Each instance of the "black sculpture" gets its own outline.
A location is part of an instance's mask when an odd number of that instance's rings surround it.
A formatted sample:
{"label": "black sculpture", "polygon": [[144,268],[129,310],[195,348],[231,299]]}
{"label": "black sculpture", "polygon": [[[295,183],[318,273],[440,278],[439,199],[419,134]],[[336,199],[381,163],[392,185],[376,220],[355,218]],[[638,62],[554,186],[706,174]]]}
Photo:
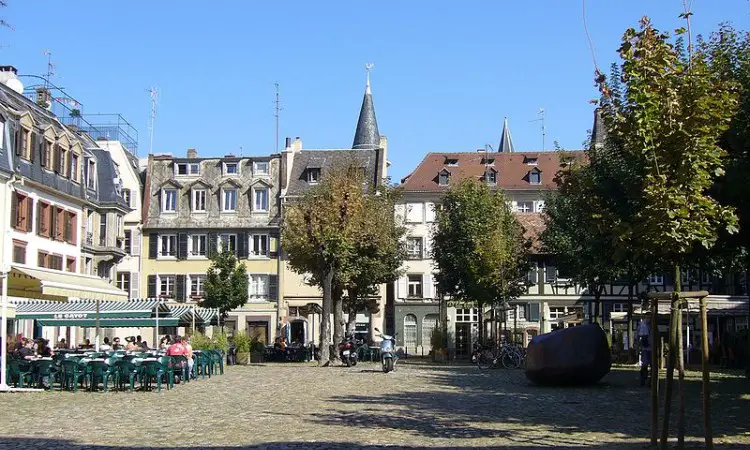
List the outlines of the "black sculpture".
{"label": "black sculpture", "polygon": [[598,324],[589,324],[564,329],[536,336],[532,340],[527,349],[526,374],[527,378],[536,383],[546,385],[584,385],[596,383],[610,371],[611,365],[611,353],[605,333]]}

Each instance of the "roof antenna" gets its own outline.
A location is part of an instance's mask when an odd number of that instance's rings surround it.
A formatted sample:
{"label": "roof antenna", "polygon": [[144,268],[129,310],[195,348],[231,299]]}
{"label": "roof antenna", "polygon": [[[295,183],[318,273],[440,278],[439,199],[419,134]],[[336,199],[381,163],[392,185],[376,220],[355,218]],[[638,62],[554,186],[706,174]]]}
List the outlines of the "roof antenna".
{"label": "roof antenna", "polygon": [[280,95],[279,82],[274,82],[275,90],[275,101],[274,103],[275,111],[274,115],[275,119],[275,148],[274,153],[279,151],[279,137],[280,111],[284,108],[281,108],[280,103]]}
{"label": "roof antenna", "polygon": [[155,122],[157,112],[158,94],[158,88],[152,87],[146,91],[149,92],[150,96],[151,107],[150,111],[149,130],[149,154],[153,155],[153,142]]}
{"label": "roof antenna", "polygon": [[55,75],[54,70],[56,65],[52,63],[51,58],[52,53],[49,49],[45,49],[43,53],[47,58],[47,70],[45,80],[45,89],[49,89],[49,81],[51,77]]}
{"label": "roof antenna", "polygon": [[537,119],[529,121],[532,122],[541,122],[542,147],[542,151],[545,151],[546,137],[546,112],[543,107],[538,110],[537,115],[540,117]]}

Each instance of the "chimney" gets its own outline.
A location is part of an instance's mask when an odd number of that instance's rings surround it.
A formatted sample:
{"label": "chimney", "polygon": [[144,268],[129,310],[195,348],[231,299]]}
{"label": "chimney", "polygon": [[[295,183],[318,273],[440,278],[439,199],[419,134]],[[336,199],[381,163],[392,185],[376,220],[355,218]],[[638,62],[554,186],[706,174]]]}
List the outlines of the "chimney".
{"label": "chimney", "polygon": [[303,144],[301,139],[299,138],[301,137],[295,137],[295,139],[293,143],[292,144],[292,148],[294,151],[298,151],[302,150],[302,146]]}
{"label": "chimney", "polygon": [[291,146],[291,139],[290,137],[286,137],[285,140],[285,150],[289,150]]}
{"label": "chimney", "polygon": [[197,150],[194,148],[191,148],[187,149],[187,158],[190,159],[196,159],[198,156]]}

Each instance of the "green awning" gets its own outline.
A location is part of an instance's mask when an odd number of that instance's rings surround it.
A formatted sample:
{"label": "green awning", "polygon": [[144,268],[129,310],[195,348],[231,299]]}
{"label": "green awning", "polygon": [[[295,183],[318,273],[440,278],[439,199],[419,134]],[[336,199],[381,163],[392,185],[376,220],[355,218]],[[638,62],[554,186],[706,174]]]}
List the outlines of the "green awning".
{"label": "green awning", "polygon": [[[100,321],[100,327],[105,328],[149,327],[156,327],[156,318],[102,318]],[[69,318],[67,319],[38,319],[37,324],[41,326],[59,326],[82,327],[96,327],[96,318],[79,319]],[[178,318],[174,317],[160,317],[157,324],[161,327],[174,327],[178,326],[179,322]]]}
{"label": "green awning", "polygon": [[[96,319],[96,300],[73,300],[65,302],[59,302],[44,300],[20,300],[14,302],[16,306],[16,319]],[[152,318],[155,314],[155,309],[159,304],[159,314],[167,317],[171,311],[168,306],[156,300],[148,299],[144,300],[114,301],[100,301],[99,314],[100,319],[109,318]]]}

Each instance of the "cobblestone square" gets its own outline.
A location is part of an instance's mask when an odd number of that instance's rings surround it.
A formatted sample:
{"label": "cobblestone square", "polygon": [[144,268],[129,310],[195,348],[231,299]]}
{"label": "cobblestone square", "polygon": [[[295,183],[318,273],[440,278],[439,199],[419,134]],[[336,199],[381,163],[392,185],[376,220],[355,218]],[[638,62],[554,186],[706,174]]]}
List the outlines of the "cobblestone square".
{"label": "cobblestone square", "polygon": [[[271,364],[227,367],[225,375],[177,386],[170,391],[152,392],[69,393],[65,392],[16,393],[0,395],[0,449],[78,449],[212,448],[278,449],[413,448],[609,448],[638,449],[647,447],[649,427],[649,389],[637,387],[637,372],[631,368],[615,368],[598,386],[586,388],[550,388],[531,385],[520,370],[495,370],[483,372],[470,365],[434,365],[410,361],[398,366],[396,372],[384,375],[376,364],[360,364],[352,368],[339,367],[321,368],[306,364]],[[750,397],[747,380],[738,375],[714,373],[712,386],[714,435],[717,448],[750,448]],[[701,448],[700,384],[698,372],[690,372],[687,383],[688,413],[688,437],[691,448]]]}

